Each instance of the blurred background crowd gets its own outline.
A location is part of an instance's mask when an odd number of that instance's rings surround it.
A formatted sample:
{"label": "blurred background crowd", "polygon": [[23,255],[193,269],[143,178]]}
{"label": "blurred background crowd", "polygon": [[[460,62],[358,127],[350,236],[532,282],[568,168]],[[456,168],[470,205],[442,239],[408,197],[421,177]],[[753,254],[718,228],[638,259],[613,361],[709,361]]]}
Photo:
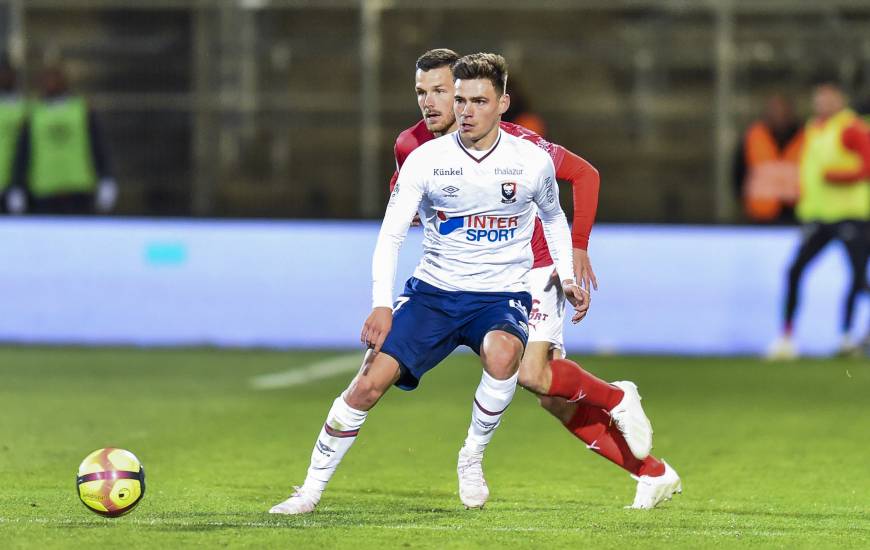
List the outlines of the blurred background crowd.
{"label": "blurred background crowd", "polygon": [[[780,166],[776,174],[750,184],[753,164],[772,142],[779,161],[797,163],[801,129],[811,112],[812,88],[820,79],[839,83],[856,110],[866,110],[870,96],[870,1],[734,0],[482,1],[332,0],[0,0],[0,43],[7,46],[0,79],[3,94],[0,137],[0,185],[8,192],[3,208],[26,212],[93,210],[135,216],[379,218],[393,168],[392,145],[396,135],[419,119],[412,88],[413,61],[429,47],[449,47],[463,53],[489,49],[504,54],[511,66],[514,109],[510,114],[588,159],[603,173],[598,221],[689,223],[786,222],[792,220],[796,176]],[[69,192],[88,195],[85,202],[49,200]],[[26,188],[25,203],[13,192],[14,188]],[[76,175],[61,183],[59,170]]]}

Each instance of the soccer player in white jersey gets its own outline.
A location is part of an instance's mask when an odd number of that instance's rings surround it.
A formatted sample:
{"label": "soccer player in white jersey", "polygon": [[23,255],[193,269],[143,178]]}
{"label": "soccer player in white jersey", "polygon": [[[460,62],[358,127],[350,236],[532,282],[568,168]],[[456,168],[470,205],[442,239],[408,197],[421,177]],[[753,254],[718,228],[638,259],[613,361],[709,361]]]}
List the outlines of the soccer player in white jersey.
{"label": "soccer player in white jersey", "polygon": [[[529,274],[533,306],[529,313],[529,336],[519,372],[518,383],[538,396],[542,406],[559,420],[570,434],[585,443],[584,448],[593,451],[631,474],[638,483],[632,508],[652,508],[682,489],[680,478],[670,465],[651,454],[652,428],[644,413],[636,387],[630,382],[607,383],[566,358],[563,340],[563,301],[558,283],[552,278],[553,263],[539,222],[532,239],[533,266]],[[460,56],[450,49],[438,48],[426,52],[416,61],[414,88],[422,119],[398,135],[394,149],[397,168],[390,182],[391,191],[408,156],[420,146],[436,138],[457,131],[459,124],[453,111],[454,93],[453,65]],[[501,131],[528,141],[546,152],[553,161],[557,178],[571,184],[574,207],[572,235],[576,281],[588,290],[598,286],[586,251],[597,204],[599,181],[598,171],[584,159],[560,145],[548,141],[522,126],[500,122]]]}
{"label": "soccer player in white jersey", "polygon": [[[305,482],[285,501],[271,508],[270,513],[299,514],[313,511],[336,468],[356,438],[369,411],[392,384],[411,391],[425,374],[461,344],[479,353],[484,370],[473,400],[471,425],[459,455],[460,499],[467,508],[482,508],[490,494],[482,472],[482,456],[515,392],[519,366],[528,336],[528,312],[531,307],[528,278],[532,262],[530,244],[536,214],[541,218],[566,298],[575,307],[574,322],[585,314],[585,296],[573,279],[571,235],[555,189],[555,174],[551,158],[535,145],[502,132],[497,124],[510,103],[504,91],[507,73],[503,57],[493,54],[477,54],[460,59],[455,66],[455,111],[460,121],[460,131],[420,146],[407,160],[389,201],[373,257],[373,309],[362,329],[361,340],[370,347],[359,373],[334,402],[316,442]],[[419,210],[424,227],[423,257],[395,303],[392,294],[398,254],[414,213]]]}

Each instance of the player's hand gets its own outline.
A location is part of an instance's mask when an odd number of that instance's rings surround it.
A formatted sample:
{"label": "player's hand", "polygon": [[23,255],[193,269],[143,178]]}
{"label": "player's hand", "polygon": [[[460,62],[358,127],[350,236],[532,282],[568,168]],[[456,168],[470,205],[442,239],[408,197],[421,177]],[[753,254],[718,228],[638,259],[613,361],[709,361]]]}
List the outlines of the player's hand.
{"label": "player's hand", "polygon": [[411,222],[410,226],[413,227],[417,227],[422,226],[422,222],[418,212],[417,214],[415,214]]}
{"label": "player's hand", "polygon": [[366,320],[363,327],[361,335],[361,342],[365,344],[367,348],[372,348],[375,354],[378,354],[387,336],[391,329],[392,321],[392,309],[388,307],[375,307]]}
{"label": "player's hand", "polygon": [[575,278],[579,285],[587,291],[598,290],[598,286],[597,279],[591,265],[587,250],[573,248],[573,259],[575,271]]}
{"label": "player's hand", "polygon": [[574,324],[579,322],[586,316],[591,300],[591,296],[589,292],[577,285],[574,281],[569,279],[562,282],[562,288],[566,298],[573,307],[575,311],[570,321]]}

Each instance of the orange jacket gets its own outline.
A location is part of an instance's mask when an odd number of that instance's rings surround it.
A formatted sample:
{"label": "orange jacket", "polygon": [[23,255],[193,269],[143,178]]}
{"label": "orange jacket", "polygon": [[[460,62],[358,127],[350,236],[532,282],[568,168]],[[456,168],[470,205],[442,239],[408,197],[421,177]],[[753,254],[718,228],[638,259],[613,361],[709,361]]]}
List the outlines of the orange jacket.
{"label": "orange jacket", "polygon": [[743,196],[744,210],[751,219],[758,221],[772,221],[779,216],[784,205],[793,205],[798,192],[798,166],[804,139],[803,132],[798,132],[782,149],[777,143],[771,131],[763,121],[757,121],[745,133],[743,154],[747,169],[747,175]]}

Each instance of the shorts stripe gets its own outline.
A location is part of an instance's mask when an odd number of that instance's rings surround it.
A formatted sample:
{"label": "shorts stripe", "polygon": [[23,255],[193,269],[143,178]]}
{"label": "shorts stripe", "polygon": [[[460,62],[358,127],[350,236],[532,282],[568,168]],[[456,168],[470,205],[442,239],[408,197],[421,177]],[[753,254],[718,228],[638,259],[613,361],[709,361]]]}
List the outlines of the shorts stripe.
{"label": "shorts stripe", "polygon": [[324,429],[328,435],[332,437],[343,438],[354,437],[358,435],[360,429],[354,430],[348,430],[346,431],[336,430],[332,428],[327,424],[324,424]]}
{"label": "shorts stripe", "polygon": [[506,407],[500,411],[496,412],[491,412],[486,409],[478,402],[476,398],[474,398],[474,403],[477,407],[479,409],[484,413],[487,415],[492,416],[496,416],[501,414],[505,411],[507,407]]}

